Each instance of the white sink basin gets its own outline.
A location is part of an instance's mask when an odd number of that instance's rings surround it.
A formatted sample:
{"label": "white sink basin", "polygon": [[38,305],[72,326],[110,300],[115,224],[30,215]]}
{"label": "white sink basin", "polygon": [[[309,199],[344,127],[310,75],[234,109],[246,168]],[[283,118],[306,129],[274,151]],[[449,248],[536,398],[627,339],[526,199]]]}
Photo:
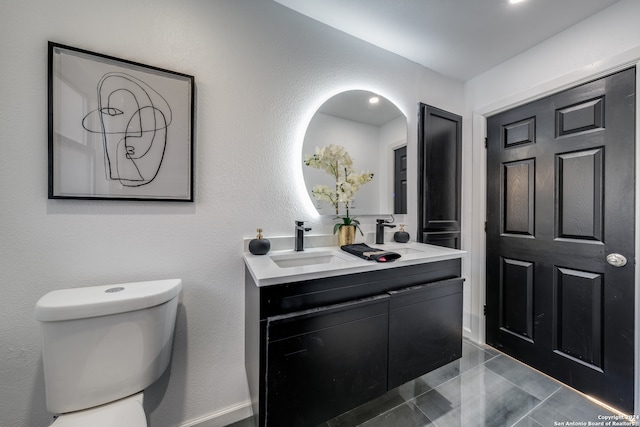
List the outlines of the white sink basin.
{"label": "white sink basin", "polygon": [[391,247],[386,247],[383,249],[393,252],[397,253],[401,255],[406,255],[422,253],[428,252],[428,249],[424,248],[408,247],[409,246],[404,247],[400,246],[393,246]]}
{"label": "white sink basin", "polygon": [[321,251],[317,252],[296,252],[287,254],[271,255],[270,258],[279,268],[287,268],[308,266],[317,265],[327,265],[342,263],[350,261],[351,260],[344,255],[333,251]]}
{"label": "white sink basin", "polygon": [[412,260],[425,257],[438,256],[450,252],[450,249],[442,247],[412,242],[404,244],[395,242],[378,246],[380,248],[388,251],[397,253],[401,255],[401,258],[397,261],[408,260]]}

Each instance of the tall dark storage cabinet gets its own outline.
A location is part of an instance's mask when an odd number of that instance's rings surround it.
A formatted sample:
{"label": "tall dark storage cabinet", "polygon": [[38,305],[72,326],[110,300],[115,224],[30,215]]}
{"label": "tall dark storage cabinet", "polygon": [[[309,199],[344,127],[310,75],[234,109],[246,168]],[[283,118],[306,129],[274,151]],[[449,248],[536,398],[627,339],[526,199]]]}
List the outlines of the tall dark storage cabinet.
{"label": "tall dark storage cabinet", "polygon": [[425,104],[419,103],[419,112],[418,141],[419,157],[418,231],[417,236],[418,241],[425,243],[453,248],[460,249],[461,219],[461,161],[462,117],[446,111]]}

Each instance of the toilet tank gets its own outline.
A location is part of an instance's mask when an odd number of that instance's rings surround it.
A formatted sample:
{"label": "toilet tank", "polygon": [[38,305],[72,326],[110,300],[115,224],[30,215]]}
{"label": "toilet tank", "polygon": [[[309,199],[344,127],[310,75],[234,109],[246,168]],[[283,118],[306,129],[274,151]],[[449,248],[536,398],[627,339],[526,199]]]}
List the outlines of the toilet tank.
{"label": "toilet tank", "polygon": [[42,324],[42,349],[47,407],[51,413],[64,413],[84,409],[113,401],[141,391],[157,380],[167,368],[170,359],[179,293],[183,287],[180,279],[163,280],[59,290],[48,293],[36,303],[35,318]]}

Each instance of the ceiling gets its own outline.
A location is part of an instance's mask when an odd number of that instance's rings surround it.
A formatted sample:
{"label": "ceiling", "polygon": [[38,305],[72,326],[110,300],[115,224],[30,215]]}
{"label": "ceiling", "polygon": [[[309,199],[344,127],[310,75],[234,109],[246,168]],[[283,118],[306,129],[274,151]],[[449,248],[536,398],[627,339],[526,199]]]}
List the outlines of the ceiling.
{"label": "ceiling", "polygon": [[508,0],[273,0],[278,3],[316,20],[445,75],[464,81],[468,80],[482,73],[619,1],[615,0],[526,0],[517,4],[509,4]]}
{"label": "ceiling", "polygon": [[[340,93],[326,101],[318,110],[319,112],[331,115],[343,119],[380,127],[403,114],[391,101],[383,97],[367,91],[359,90],[353,90]],[[378,102],[374,104],[369,102],[370,98],[374,96],[378,97]]]}

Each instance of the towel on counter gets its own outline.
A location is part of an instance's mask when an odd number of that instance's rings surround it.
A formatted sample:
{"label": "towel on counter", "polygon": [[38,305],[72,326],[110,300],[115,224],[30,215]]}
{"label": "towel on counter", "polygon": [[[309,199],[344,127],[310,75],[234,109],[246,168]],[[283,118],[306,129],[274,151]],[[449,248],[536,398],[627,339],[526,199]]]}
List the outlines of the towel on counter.
{"label": "towel on counter", "polygon": [[351,244],[347,245],[341,246],[341,249],[347,252],[367,260],[373,260],[377,262],[390,262],[401,257],[401,255],[397,253],[371,247],[366,244]]}

